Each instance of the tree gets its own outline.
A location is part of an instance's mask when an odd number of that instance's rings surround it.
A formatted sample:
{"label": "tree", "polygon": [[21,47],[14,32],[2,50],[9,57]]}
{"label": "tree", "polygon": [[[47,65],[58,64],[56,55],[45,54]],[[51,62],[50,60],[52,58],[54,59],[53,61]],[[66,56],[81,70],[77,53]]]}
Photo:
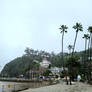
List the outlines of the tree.
{"label": "tree", "polygon": [[63,45],[64,33],[68,33],[67,32],[68,27],[65,25],[61,25],[59,29],[60,29],[60,33],[62,33],[62,58],[63,67],[64,69],[64,64],[63,51]]}
{"label": "tree", "polygon": [[88,31],[90,34],[90,61],[91,59],[91,58],[92,54],[91,56],[92,50],[91,52],[92,48],[92,26],[90,26],[88,27]]}
{"label": "tree", "polygon": [[89,26],[88,29],[89,34],[90,32],[89,44],[88,50],[90,59],[89,62],[90,60],[89,65],[89,82],[91,79],[91,69],[92,65],[91,67],[91,62],[92,58],[91,60],[92,54],[92,26]]}
{"label": "tree", "polygon": [[76,31],[76,33],[74,42],[72,54],[73,56],[74,52],[75,47],[78,34],[79,31],[83,31],[83,28],[81,24],[80,23],[76,23],[73,27]]}
{"label": "tree", "polygon": [[25,52],[26,57],[27,56],[31,56],[35,55],[35,54],[34,50],[29,48],[30,47],[27,47],[24,52]]}
{"label": "tree", "polygon": [[[76,23],[73,27],[76,31],[76,33],[74,43],[72,53],[72,58],[74,54],[74,51],[75,47],[78,34],[79,31],[83,31],[83,28],[81,24],[80,23]],[[72,61],[70,64],[70,70],[72,73],[71,69],[72,71]],[[70,74],[70,86],[71,84],[71,72]],[[73,62],[73,57],[72,60]]]}
{"label": "tree", "polygon": [[88,38],[88,60],[90,56],[90,35]]}
{"label": "tree", "polygon": [[31,48],[27,47],[24,52],[27,53],[24,55],[29,56],[31,55],[30,50],[30,49]]}
{"label": "tree", "polygon": [[69,54],[71,54],[72,46],[73,45],[70,45],[68,46]]}
{"label": "tree", "polygon": [[89,34],[83,34],[85,35],[81,38],[85,39],[85,49],[84,60],[83,64],[84,70],[83,68],[84,72],[84,78],[85,76],[85,71],[86,71],[88,67],[87,62],[88,64],[87,59],[87,41],[89,38]]}
{"label": "tree", "polygon": [[[79,57],[80,56],[70,56],[72,57],[68,57],[67,60],[66,65],[68,68],[68,72],[72,79],[72,81],[75,77],[76,79],[77,74],[81,73],[80,72],[80,69],[81,65],[79,61],[78,63]],[[71,65],[72,67],[72,72],[71,69]],[[71,81],[70,80],[70,82],[71,82]]]}
{"label": "tree", "polygon": [[47,70],[42,74],[46,77],[47,77],[51,74],[49,73],[53,73],[49,70]]}
{"label": "tree", "polygon": [[85,39],[85,54],[86,54],[87,42],[87,41],[89,38],[89,34],[83,34],[85,35],[81,38]]}

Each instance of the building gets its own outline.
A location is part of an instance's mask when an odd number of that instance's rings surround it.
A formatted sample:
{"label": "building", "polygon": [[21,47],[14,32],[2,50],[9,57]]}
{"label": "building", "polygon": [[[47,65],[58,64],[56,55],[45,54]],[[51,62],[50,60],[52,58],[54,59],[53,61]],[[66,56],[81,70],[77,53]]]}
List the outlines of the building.
{"label": "building", "polygon": [[40,66],[44,68],[48,68],[51,63],[50,64],[50,60],[49,62],[45,57],[42,61],[41,63],[40,61]]}
{"label": "building", "polygon": [[55,67],[51,67],[49,70],[54,74],[59,74],[62,70],[62,68]]}

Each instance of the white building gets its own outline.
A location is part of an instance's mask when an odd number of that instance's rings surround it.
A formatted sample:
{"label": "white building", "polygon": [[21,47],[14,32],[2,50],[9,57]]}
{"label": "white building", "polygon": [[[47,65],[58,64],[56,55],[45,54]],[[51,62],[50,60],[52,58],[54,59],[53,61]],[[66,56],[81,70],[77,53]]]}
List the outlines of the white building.
{"label": "white building", "polygon": [[57,74],[61,72],[62,70],[62,68],[55,67],[51,67],[50,71],[54,74]]}
{"label": "white building", "polygon": [[[62,68],[56,67],[51,67],[51,69],[48,69],[54,74],[58,74],[63,71],[63,66]],[[68,70],[68,68],[65,68],[65,70]]]}
{"label": "white building", "polygon": [[40,66],[46,68],[48,68],[51,63],[45,58],[41,61],[43,62],[40,62]]}

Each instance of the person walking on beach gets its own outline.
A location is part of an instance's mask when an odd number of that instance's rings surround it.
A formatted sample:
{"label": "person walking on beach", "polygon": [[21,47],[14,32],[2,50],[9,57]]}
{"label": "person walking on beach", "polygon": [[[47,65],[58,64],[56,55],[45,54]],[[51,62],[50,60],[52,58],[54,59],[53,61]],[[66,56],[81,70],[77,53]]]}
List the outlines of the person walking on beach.
{"label": "person walking on beach", "polygon": [[80,82],[81,78],[81,76],[79,74],[77,77],[77,81]]}

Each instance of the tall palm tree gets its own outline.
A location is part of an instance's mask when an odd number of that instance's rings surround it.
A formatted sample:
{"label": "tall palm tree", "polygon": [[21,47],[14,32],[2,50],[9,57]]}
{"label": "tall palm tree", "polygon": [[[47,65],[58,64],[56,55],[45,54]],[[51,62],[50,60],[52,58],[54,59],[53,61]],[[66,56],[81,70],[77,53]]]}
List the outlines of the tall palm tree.
{"label": "tall palm tree", "polygon": [[90,52],[90,36],[88,36],[88,54],[87,52],[88,56],[87,54],[88,59],[87,57],[88,63],[88,81],[90,81],[91,77],[91,62],[89,62]]}
{"label": "tall palm tree", "polygon": [[[87,65],[88,61],[87,63],[87,41],[89,38],[89,34],[83,34],[85,35],[81,38],[85,39],[85,50],[84,54],[85,52],[84,57],[84,63],[83,61],[84,70],[85,72],[85,68],[86,70],[88,66]],[[85,77],[85,73],[84,71],[84,75]]]}
{"label": "tall palm tree", "polygon": [[[73,27],[76,31],[76,33],[74,43],[72,50],[72,57],[74,55],[74,51],[77,38],[78,34],[79,31],[83,31],[83,28],[81,24],[80,23],[76,23]],[[70,65],[70,86],[72,84],[71,82],[72,70],[71,72],[72,68],[72,62]],[[72,60],[73,62],[73,59]]]}
{"label": "tall palm tree", "polygon": [[[89,26],[88,29],[89,34],[90,33],[89,43],[90,47],[89,45],[90,50],[89,48],[89,53],[90,61],[92,60],[92,26]],[[91,80],[91,69],[92,65],[91,67],[91,62],[90,62],[89,63],[89,80]]]}
{"label": "tall palm tree", "polygon": [[77,23],[72,27],[76,30],[76,34],[73,47],[72,56],[74,53],[74,51],[77,38],[78,34],[79,31],[83,31],[83,28],[81,24],[80,23]]}
{"label": "tall palm tree", "polygon": [[88,60],[90,56],[90,35],[88,38]]}
{"label": "tall palm tree", "polygon": [[64,70],[64,63],[63,50],[63,45],[64,33],[68,33],[67,32],[68,27],[65,25],[61,25],[59,29],[60,29],[60,33],[62,33],[62,58],[63,68]]}
{"label": "tall palm tree", "polygon": [[69,54],[71,54],[72,46],[73,45],[68,45]]}
{"label": "tall palm tree", "polygon": [[89,34],[83,34],[85,35],[81,38],[85,39],[85,55],[86,53],[87,45],[87,41],[89,38]]}
{"label": "tall palm tree", "polygon": [[92,50],[92,26],[90,26],[88,27],[88,31],[90,34],[90,61],[91,59],[92,54],[91,56]]}

